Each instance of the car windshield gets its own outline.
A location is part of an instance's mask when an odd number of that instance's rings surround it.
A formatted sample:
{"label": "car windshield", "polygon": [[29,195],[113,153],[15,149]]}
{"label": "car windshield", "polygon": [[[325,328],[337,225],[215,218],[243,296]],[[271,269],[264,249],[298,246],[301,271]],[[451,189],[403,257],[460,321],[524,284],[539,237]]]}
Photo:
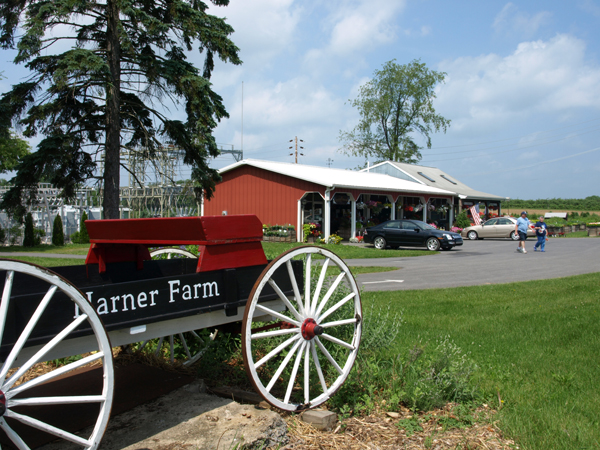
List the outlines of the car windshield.
{"label": "car windshield", "polygon": [[412,221],[410,222],[416,225],[416,227],[417,227],[423,230],[435,230],[436,228],[424,222],[420,221]]}

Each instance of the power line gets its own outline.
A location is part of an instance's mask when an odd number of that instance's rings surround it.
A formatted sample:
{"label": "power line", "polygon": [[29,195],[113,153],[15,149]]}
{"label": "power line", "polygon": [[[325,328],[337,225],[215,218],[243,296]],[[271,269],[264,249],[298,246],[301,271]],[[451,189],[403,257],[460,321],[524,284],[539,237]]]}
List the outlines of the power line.
{"label": "power line", "polygon": [[[558,142],[570,139],[597,131],[600,127],[599,127],[585,133],[564,137],[560,139],[545,141],[529,145],[521,146],[504,151],[483,153],[485,155],[489,154],[494,155],[502,154],[540,146]],[[504,148],[507,146],[500,146],[498,147],[494,147],[483,149],[469,150],[461,152],[439,153],[441,154],[465,153],[480,152],[486,152],[487,150],[491,150],[499,148]],[[474,156],[467,156],[463,157],[456,157],[445,159],[441,159],[427,160],[428,163],[436,162],[449,161],[454,161],[467,158],[471,158]],[[429,155],[425,155],[424,159],[428,157]]]}
{"label": "power line", "polygon": [[537,134],[560,130],[574,126],[580,125],[600,120],[600,118],[596,118],[586,121],[582,122],[572,125],[565,125],[567,126],[552,129],[544,130],[535,133],[531,133],[524,136],[515,137],[477,143],[438,147],[432,147],[433,150],[449,148],[453,148],[471,146],[479,145],[494,144],[499,142],[503,142],[517,139],[521,139]]}
{"label": "power line", "polygon": [[[552,163],[557,162],[590,153],[600,150],[600,147],[598,147],[593,149],[585,151],[570,155],[565,156],[551,160],[543,160],[534,164],[513,168],[502,170],[496,170],[488,172],[477,172],[478,177],[480,175],[495,174],[527,169],[533,168],[538,166]],[[461,174],[461,176],[466,176],[468,175]]]}

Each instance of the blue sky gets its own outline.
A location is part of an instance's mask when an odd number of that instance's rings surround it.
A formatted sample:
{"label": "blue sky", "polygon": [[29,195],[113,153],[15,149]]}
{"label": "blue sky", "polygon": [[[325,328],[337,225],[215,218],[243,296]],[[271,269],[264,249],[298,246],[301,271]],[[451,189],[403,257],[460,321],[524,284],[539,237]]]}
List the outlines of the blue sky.
{"label": "blue sky", "polygon": [[[600,0],[503,2],[499,1],[387,0],[231,0],[228,7],[211,7],[212,13],[226,18],[236,31],[233,37],[244,63],[240,66],[217,64],[212,80],[216,91],[222,95],[231,118],[221,123],[215,133],[218,142],[237,149],[242,148],[242,106],[243,102],[243,157],[293,163],[289,139],[304,139],[301,164],[349,168],[364,164],[364,159],[352,158],[340,153],[339,130],[351,130],[358,122],[358,115],[347,100],[355,98],[359,86],[387,61],[394,59],[401,65],[420,58],[429,68],[447,73],[446,82],[437,88],[436,111],[452,121],[447,133],[432,135],[432,149],[424,149],[421,164],[438,167],[475,189],[512,198],[579,198],[600,194],[597,181],[600,169]],[[3,64],[7,80],[0,81],[1,93],[25,73]],[[211,162],[219,169],[234,162],[232,155],[224,155]]]}

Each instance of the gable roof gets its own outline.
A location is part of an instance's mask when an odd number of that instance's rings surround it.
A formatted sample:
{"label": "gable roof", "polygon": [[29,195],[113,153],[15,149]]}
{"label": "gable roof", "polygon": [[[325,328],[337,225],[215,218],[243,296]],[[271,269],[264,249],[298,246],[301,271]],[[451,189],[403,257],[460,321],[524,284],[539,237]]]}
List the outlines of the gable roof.
{"label": "gable roof", "polygon": [[415,182],[429,186],[453,191],[459,194],[461,198],[472,200],[481,200],[504,201],[508,198],[475,190],[464,184],[454,177],[437,168],[397,162],[391,161],[386,161],[362,170],[362,172],[370,171],[368,172],[384,173],[393,177],[397,176],[402,179],[411,180]]}
{"label": "gable roof", "polygon": [[226,173],[243,166],[249,166],[280,174],[314,183],[330,189],[337,188],[372,190],[446,196],[457,196],[456,191],[443,189],[409,181],[383,174],[360,172],[299,164],[276,162],[251,159],[245,159],[221,169],[218,173]]}

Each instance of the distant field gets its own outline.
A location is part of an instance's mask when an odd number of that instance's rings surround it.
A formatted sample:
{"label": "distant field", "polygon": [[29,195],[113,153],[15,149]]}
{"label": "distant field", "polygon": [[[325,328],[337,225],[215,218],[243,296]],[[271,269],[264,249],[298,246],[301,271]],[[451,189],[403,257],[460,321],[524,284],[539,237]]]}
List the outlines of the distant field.
{"label": "distant field", "polygon": [[[525,208],[529,216],[536,215],[542,215],[548,212],[567,212],[569,213],[576,212],[580,214],[583,212],[587,212],[591,215],[595,214],[600,216],[600,211],[582,211],[575,209],[531,209]],[[502,214],[519,214],[524,210],[521,208],[508,208],[502,207]]]}

